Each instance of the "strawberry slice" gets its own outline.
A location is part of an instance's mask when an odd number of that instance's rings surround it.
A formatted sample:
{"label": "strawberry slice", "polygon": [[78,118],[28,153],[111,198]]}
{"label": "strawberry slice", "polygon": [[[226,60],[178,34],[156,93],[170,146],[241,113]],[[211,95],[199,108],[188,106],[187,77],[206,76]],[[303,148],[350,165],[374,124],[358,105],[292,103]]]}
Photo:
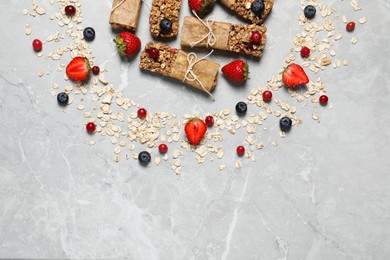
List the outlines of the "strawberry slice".
{"label": "strawberry slice", "polygon": [[66,70],[67,77],[75,81],[82,81],[88,78],[90,74],[91,70],[88,59],[83,57],[76,57],[67,65]]}
{"label": "strawberry slice", "polygon": [[297,64],[289,64],[291,65],[287,66],[283,72],[283,81],[287,86],[292,87],[304,84],[308,84],[309,80],[305,72],[301,66]]}
{"label": "strawberry slice", "polygon": [[198,118],[192,118],[186,123],[185,128],[185,132],[187,136],[187,137],[192,145],[198,145],[204,136],[207,130],[207,126],[204,121]]}

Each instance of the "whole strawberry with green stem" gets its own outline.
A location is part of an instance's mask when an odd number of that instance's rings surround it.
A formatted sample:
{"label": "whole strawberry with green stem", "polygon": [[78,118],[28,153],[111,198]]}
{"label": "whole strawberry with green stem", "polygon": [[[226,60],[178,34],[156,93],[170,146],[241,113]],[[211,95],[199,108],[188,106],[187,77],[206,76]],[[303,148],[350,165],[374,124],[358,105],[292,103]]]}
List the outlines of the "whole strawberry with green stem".
{"label": "whole strawberry with green stem", "polygon": [[223,74],[227,76],[231,81],[236,82],[240,82],[249,79],[249,66],[245,61],[241,60],[236,60],[234,61],[229,63],[222,68],[222,70]]}
{"label": "whole strawberry with green stem", "polygon": [[117,44],[118,51],[122,57],[131,57],[135,55],[139,50],[141,46],[141,42],[139,38],[135,35],[129,32],[123,32],[119,34],[118,34],[115,40],[113,41]]}
{"label": "whole strawberry with green stem", "polygon": [[191,10],[195,11],[198,16],[203,17],[211,12],[214,7],[215,3],[215,0],[187,0],[189,1],[189,5],[191,9]]}

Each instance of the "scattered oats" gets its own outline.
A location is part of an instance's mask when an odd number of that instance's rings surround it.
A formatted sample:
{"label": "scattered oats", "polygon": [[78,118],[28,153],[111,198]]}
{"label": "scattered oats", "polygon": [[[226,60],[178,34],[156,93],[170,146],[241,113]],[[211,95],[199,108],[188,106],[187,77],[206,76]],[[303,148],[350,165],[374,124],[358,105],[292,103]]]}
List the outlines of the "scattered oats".
{"label": "scattered oats", "polygon": [[363,17],[359,19],[359,23],[362,24],[366,23],[367,22],[367,18],[365,17]]}
{"label": "scattered oats", "polygon": [[277,147],[278,145],[279,144],[275,141],[273,141],[272,144],[273,147]]}
{"label": "scattered oats", "polygon": [[134,153],[133,155],[133,159],[138,159],[138,153]]}
{"label": "scattered oats", "polygon": [[319,121],[319,116],[317,114],[313,113],[312,116],[313,119],[317,121]]}
{"label": "scattered oats", "polygon": [[117,154],[121,153],[121,148],[120,147],[116,147],[114,150],[115,154]]}
{"label": "scattered oats", "polygon": [[175,133],[172,138],[174,142],[178,142],[180,138],[180,135],[177,133]]}
{"label": "scattered oats", "polygon": [[161,157],[160,156],[156,156],[154,162],[155,160],[156,165],[159,165],[161,161]]}
{"label": "scattered oats", "polygon": [[218,160],[219,159],[221,159],[224,155],[224,153],[222,149],[219,149],[217,153]]}
{"label": "scattered oats", "polygon": [[357,42],[357,38],[355,37],[354,36],[351,40],[352,45],[353,44],[356,44]]}
{"label": "scattered oats", "polygon": [[349,64],[348,60],[343,60],[342,63],[345,67],[346,66]]}
{"label": "scattered oats", "polygon": [[348,21],[345,15],[342,16],[342,21],[345,23],[349,22]]}
{"label": "scattered oats", "polygon": [[129,150],[134,150],[135,149],[135,145],[134,144],[130,144],[128,147]]}
{"label": "scattered oats", "polygon": [[248,135],[245,140],[247,141],[249,145],[253,145],[254,144],[254,140],[252,136],[253,135]]}
{"label": "scattered oats", "polygon": [[173,158],[176,159],[182,154],[180,150],[175,149],[172,155]]}
{"label": "scattered oats", "polygon": [[335,38],[336,41],[342,39],[342,34],[337,34]]}
{"label": "scattered oats", "polygon": [[23,9],[23,13],[22,11],[23,15],[27,15],[29,11],[27,9]]}
{"label": "scattered oats", "polygon": [[28,35],[30,35],[32,31],[30,27],[28,26],[26,26],[25,30],[25,34]]}
{"label": "scattered oats", "polygon": [[105,104],[111,104],[112,99],[112,95],[110,94],[106,94],[106,96],[105,94],[101,100],[102,103]]}
{"label": "scattered oats", "polygon": [[44,71],[42,70],[40,70],[38,74],[39,77],[42,77],[44,75]]}
{"label": "scattered oats", "polygon": [[227,168],[226,164],[221,164],[223,165],[219,165],[219,170],[221,171],[226,169]]}
{"label": "scattered oats", "polygon": [[276,117],[280,117],[281,116],[281,112],[277,110],[275,112],[274,110],[274,114]]}
{"label": "scattered oats", "polygon": [[115,137],[111,137],[111,142],[112,144],[116,144],[117,143],[117,139]]}
{"label": "scattered oats", "polygon": [[260,143],[259,142],[256,146],[257,149],[263,149],[264,148],[264,144]]}
{"label": "scattered oats", "polygon": [[90,142],[89,140],[89,145],[91,145],[91,146],[96,144],[96,141],[91,140]]}
{"label": "scattered oats", "polygon": [[280,131],[279,133],[280,137],[284,138],[286,134],[284,131]]}
{"label": "scattered oats", "polygon": [[180,175],[182,170],[182,167],[177,167],[175,171],[176,175]]}
{"label": "scattered oats", "polygon": [[78,110],[82,110],[86,107],[85,106],[81,104],[80,105],[79,104],[77,108]]}
{"label": "scattered oats", "polygon": [[114,158],[114,162],[119,162],[120,161],[120,157],[117,155],[115,155]]}
{"label": "scattered oats", "polygon": [[84,117],[89,118],[91,117],[91,113],[89,112],[84,112]]}
{"label": "scattered oats", "polygon": [[241,160],[238,159],[236,162],[235,166],[237,167],[235,168],[242,168],[242,165]]}

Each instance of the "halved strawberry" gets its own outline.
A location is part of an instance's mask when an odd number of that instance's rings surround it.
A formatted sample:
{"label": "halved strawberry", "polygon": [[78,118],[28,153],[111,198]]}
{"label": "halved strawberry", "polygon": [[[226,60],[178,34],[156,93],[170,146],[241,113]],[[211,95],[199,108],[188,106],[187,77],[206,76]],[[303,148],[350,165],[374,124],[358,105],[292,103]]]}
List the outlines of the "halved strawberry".
{"label": "halved strawberry", "polygon": [[245,61],[241,60],[233,60],[235,61],[229,63],[226,65],[221,69],[224,75],[226,75],[231,81],[238,82],[249,79],[249,67],[247,63]]}
{"label": "halved strawberry", "polygon": [[206,15],[211,12],[215,4],[215,0],[188,0],[190,8],[195,11],[198,16],[202,17]]}
{"label": "halved strawberry", "polygon": [[187,136],[187,137],[192,145],[198,145],[204,136],[207,130],[207,126],[204,121],[198,118],[192,118],[186,123],[185,128],[185,132]]}
{"label": "halved strawberry", "polygon": [[66,69],[66,73],[68,77],[72,80],[77,81],[82,81],[88,78],[90,74],[91,70],[88,59],[84,57],[78,57],[73,58],[73,60],[67,65]]}
{"label": "halved strawberry", "polygon": [[304,84],[308,84],[309,80],[305,72],[301,66],[297,64],[289,64],[291,65],[287,66],[283,72],[283,81],[287,86],[292,87]]}

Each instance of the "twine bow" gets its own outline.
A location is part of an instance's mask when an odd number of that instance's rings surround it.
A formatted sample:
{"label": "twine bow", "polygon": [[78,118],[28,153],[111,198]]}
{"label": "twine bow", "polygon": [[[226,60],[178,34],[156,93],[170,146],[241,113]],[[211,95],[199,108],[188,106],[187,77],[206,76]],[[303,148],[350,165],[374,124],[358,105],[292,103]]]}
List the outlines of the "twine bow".
{"label": "twine bow", "polygon": [[213,53],[213,50],[211,50],[207,55],[199,59],[198,60],[197,55],[193,52],[192,52],[187,55],[187,59],[188,65],[186,72],[184,76],[183,82],[185,82],[187,80],[192,82],[193,81],[197,81],[204,91],[214,99],[212,100],[215,100],[212,94],[207,90],[194,72],[193,69],[196,64],[201,61],[205,59]]}
{"label": "twine bow", "polygon": [[207,42],[206,47],[208,47],[214,45],[216,42],[216,37],[213,32],[212,27],[214,21],[212,21],[206,20],[206,22],[201,19],[200,18],[194,10],[192,10],[192,12],[199,21],[208,29],[208,33],[207,33],[199,40],[195,42],[191,43],[191,47],[193,47],[207,38]]}
{"label": "twine bow", "polygon": [[[121,0],[117,5],[112,8],[111,13],[112,13],[123,4],[126,0]],[[151,9],[147,3],[143,0],[142,1],[149,10],[150,11]]]}

